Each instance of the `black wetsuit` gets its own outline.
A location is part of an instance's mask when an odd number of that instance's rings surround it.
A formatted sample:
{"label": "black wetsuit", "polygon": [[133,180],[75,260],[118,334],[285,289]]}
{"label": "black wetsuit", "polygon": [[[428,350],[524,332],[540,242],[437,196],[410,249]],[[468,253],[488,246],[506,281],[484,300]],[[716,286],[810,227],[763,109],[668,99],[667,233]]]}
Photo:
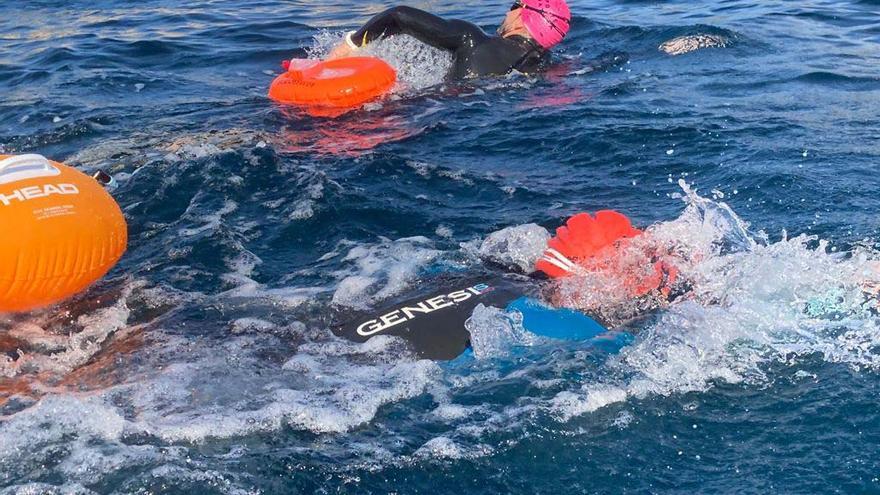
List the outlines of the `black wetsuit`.
{"label": "black wetsuit", "polygon": [[331,328],[336,335],[355,342],[362,343],[377,335],[387,335],[399,337],[408,342],[415,353],[422,358],[437,360],[452,360],[464,353],[470,344],[470,335],[465,325],[477,305],[505,307],[509,302],[533,291],[521,278],[506,278],[502,276],[488,274],[484,276],[473,275],[461,276],[441,276],[432,280],[428,287],[418,291],[416,297],[400,303],[393,303],[383,309],[375,311],[352,312],[346,308],[334,308],[334,318],[336,322]]}
{"label": "black wetsuit", "polygon": [[526,73],[531,73],[541,69],[549,60],[548,52],[531,39],[519,36],[506,37],[490,36],[474,24],[460,20],[447,20],[415,8],[402,6],[390,9],[376,16],[352,35],[352,41],[359,46],[385,36],[407,34],[431,46],[452,52],[454,57],[453,66],[449,74],[449,78],[458,79],[494,75],[503,75],[515,70]]}

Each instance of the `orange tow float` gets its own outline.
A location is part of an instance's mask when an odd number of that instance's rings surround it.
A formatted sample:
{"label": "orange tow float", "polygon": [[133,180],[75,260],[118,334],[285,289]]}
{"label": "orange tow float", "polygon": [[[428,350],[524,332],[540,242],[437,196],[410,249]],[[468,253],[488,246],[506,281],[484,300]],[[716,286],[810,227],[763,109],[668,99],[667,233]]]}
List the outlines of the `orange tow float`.
{"label": "orange tow float", "polygon": [[390,65],[378,58],[366,57],[353,57],[328,61],[300,60],[292,60],[286,63],[287,72],[277,77],[272,83],[269,90],[269,97],[278,102],[312,108],[354,108],[384,95],[390,91],[396,82],[396,72]]}
{"label": "orange tow float", "polygon": [[127,246],[127,226],[119,206],[97,181],[76,170],[38,155],[0,156],[0,312],[26,311],[54,304],[82,291],[105,275],[120,259]]}

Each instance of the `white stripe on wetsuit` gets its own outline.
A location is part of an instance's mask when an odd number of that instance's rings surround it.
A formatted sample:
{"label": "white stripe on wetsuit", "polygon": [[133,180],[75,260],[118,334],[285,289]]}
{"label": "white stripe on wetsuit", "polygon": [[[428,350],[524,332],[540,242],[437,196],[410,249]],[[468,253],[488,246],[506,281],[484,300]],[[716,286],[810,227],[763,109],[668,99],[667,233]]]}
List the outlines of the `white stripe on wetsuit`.
{"label": "white stripe on wetsuit", "polygon": [[542,260],[559,268],[566,272],[574,274],[582,271],[581,267],[577,265],[568,258],[552,248],[548,248],[543,255]]}

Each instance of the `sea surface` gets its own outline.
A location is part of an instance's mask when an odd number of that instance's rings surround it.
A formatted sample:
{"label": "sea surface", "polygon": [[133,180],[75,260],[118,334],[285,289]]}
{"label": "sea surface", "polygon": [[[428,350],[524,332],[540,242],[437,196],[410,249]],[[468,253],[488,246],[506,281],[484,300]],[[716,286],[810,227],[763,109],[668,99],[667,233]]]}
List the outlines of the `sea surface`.
{"label": "sea surface", "polygon": [[[324,55],[341,36],[392,3],[343,1],[8,0],[0,3],[0,152],[42,154],[90,172],[106,169],[120,184],[113,192],[129,221],[130,250],[106,279],[75,300],[33,314],[0,316],[0,334],[18,341],[15,352],[0,353],[0,494],[558,493],[880,493],[880,317],[864,294],[880,236],[880,1],[711,1],[572,0],[573,28],[547,73],[452,83],[443,80],[450,57],[407,38],[385,40],[370,49],[398,67],[401,81],[391,97],[331,120],[276,105],[265,95],[284,58]],[[484,345],[472,356],[448,364],[419,360],[391,337],[359,345],[335,338],[329,329],[336,313],[381,307],[429,285],[437,273],[503,269],[536,254],[523,236],[557,228],[570,214],[603,209],[625,211],[637,225],[690,248],[695,296],[619,328],[635,337],[631,344],[616,351],[585,343],[524,338],[500,309],[478,308],[472,328]],[[510,3],[442,1],[411,4],[494,30]],[[706,47],[674,56],[660,49],[671,43]]]}

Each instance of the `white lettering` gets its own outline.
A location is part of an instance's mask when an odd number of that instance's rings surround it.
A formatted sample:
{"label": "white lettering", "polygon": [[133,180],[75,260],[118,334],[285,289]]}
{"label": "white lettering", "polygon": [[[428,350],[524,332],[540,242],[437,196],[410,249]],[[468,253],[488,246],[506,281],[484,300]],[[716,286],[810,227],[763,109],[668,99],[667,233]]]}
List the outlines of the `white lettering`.
{"label": "white lettering", "polygon": [[369,336],[379,332],[383,330],[383,326],[376,320],[369,320],[360,325],[357,329],[357,333],[363,336]]}
{"label": "white lettering", "polygon": [[42,188],[37,186],[33,186],[25,188],[20,190],[27,200],[45,197],[47,194],[43,192]]}
{"label": "white lettering", "polygon": [[407,321],[407,318],[402,318],[399,314],[401,310],[396,310],[392,312],[385,315],[380,318],[383,324],[383,330]]}
{"label": "white lettering", "polygon": [[468,300],[473,296],[471,294],[463,290],[457,291],[449,294],[449,299],[450,297],[455,304]]}
{"label": "white lettering", "polygon": [[417,307],[406,307],[402,308],[402,310],[407,319],[413,319],[414,317],[413,312],[425,313],[431,313],[435,309],[432,309],[425,304],[425,302],[420,302]]}
{"label": "white lettering", "polygon": [[10,206],[15,201],[22,202],[54,195],[74,195],[79,194],[79,190],[74,184],[47,184],[42,186],[32,186],[12,191],[10,194],[0,194],[0,202],[5,206]]}
{"label": "white lettering", "polygon": [[57,186],[49,184],[47,184],[44,188],[44,194],[47,196],[53,194],[62,194],[62,193],[61,189]]}
{"label": "white lettering", "polygon": [[0,194],[0,200],[5,206],[9,206],[12,202],[12,201],[17,199],[19,201],[25,201],[25,200],[20,190],[15,190],[10,195],[6,195]]}
{"label": "white lettering", "polygon": [[[418,314],[429,314],[438,310],[450,307],[491,290],[491,286],[484,284],[480,284],[467,289],[455,291],[447,295],[440,295],[419,303],[415,306],[407,306],[393,311],[378,318],[366,321],[357,327],[357,333],[362,336],[368,337],[416,318]],[[0,200],[4,199],[0,195]]]}
{"label": "white lettering", "polygon": [[447,297],[441,295],[426,301],[428,305],[429,305],[435,310],[437,310],[452,306],[453,303],[447,301]]}

